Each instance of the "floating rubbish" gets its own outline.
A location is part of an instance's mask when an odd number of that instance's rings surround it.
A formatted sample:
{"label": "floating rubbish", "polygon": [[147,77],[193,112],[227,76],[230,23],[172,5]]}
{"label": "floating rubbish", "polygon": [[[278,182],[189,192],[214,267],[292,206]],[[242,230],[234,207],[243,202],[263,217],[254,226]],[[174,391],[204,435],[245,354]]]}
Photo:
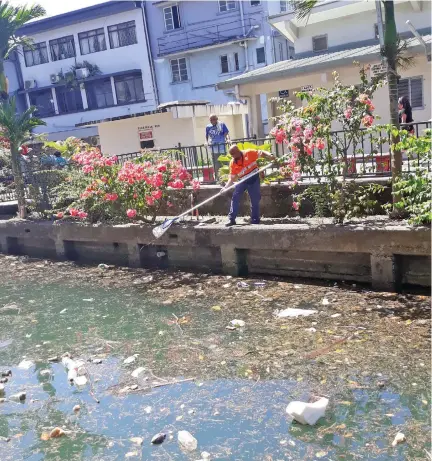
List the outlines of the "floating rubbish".
{"label": "floating rubbish", "polygon": [[24,392],[19,392],[19,393],[9,396],[10,400],[19,401],[24,401],[26,398],[26,393]]}
{"label": "floating rubbish", "polygon": [[241,281],[237,282],[237,287],[240,288],[249,288],[249,284],[245,282]]}
{"label": "floating rubbish", "polygon": [[166,254],[166,252],[162,251],[160,251],[156,253],[156,256],[159,258],[161,258],[165,256]]}
{"label": "floating rubbish", "polygon": [[35,366],[35,363],[29,360],[22,360],[18,366],[18,368],[27,370]]}
{"label": "floating rubbish", "polygon": [[54,357],[50,357],[46,360],[49,362],[57,362],[59,361],[59,357],[57,356],[52,356]]}
{"label": "floating rubbish", "polygon": [[336,313],[330,316],[333,318],[336,318],[341,316],[341,314],[340,313]]}
{"label": "floating rubbish", "polygon": [[203,461],[205,460],[208,461],[212,458],[211,457],[210,453],[204,451],[204,452],[201,453],[201,457]]}
{"label": "floating rubbish", "polygon": [[139,455],[140,454],[136,451],[132,452],[130,452],[126,453],[125,458],[127,458],[138,457]]}
{"label": "floating rubbish", "polygon": [[245,321],[237,319],[235,319],[231,321],[230,324],[236,328],[241,328],[245,326]]}
{"label": "floating rubbish", "polygon": [[81,409],[80,405],[75,405],[73,408],[73,412],[76,413],[78,413]]}
{"label": "floating rubbish", "polygon": [[0,396],[3,396],[5,393],[5,388],[4,384],[0,384]]}
{"label": "floating rubbish", "polygon": [[103,360],[99,358],[96,358],[92,359],[91,363],[96,364],[102,364],[103,362]]}
{"label": "floating rubbish", "polygon": [[317,310],[309,309],[288,308],[283,310],[278,311],[278,310],[273,313],[279,318],[293,317],[293,318],[301,316],[309,316],[314,314],[317,313]]}
{"label": "floating rubbish", "polygon": [[233,325],[230,325],[226,326],[227,331],[228,330],[232,330],[230,331],[236,330],[236,327],[232,326]]}
{"label": "floating rubbish", "polygon": [[52,372],[51,371],[50,369],[43,369],[42,371],[41,369],[39,373],[41,377],[43,377],[50,376]]}
{"label": "floating rubbish", "polygon": [[327,398],[322,397],[317,401],[313,403],[309,403],[298,401],[290,402],[285,411],[298,422],[302,424],[315,425],[318,420],[325,415],[325,412],[329,402]]}
{"label": "floating rubbish", "polygon": [[217,305],[213,306],[210,308],[215,311],[221,311],[222,307],[221,309],[221,306]]}
{"label": "floating rubbish", "polygon": [[158,433],[151,439],[151,443],[156,445],[161,444],[163,443],[166,438],[166,434],[164,433]]}
{"label": "floating rubbish", "polygon": [[8,378],[6,377],[2,378],[0,378],[0,383],[4,384],[2,383],[6,383],[8,382]]}
{"label": "floating rubbish", "polygon": [[136,445],[142,445],[144,440],[143,438],[139,437],[131,437],[129,440]]}
{"label": "floating rubbish", "polygon": [[311,333],[315,333],[317,331],[316,328],[313,327],[305,329],[305,331],[307,331]]}
{"label": "floating rubbish", "polygon": [[152,410],[151,406],[147,406],[144,408],[144,412],[147,414],[150,414]]}
{"label": "floating rubbish", "polygon": [[132,377],[137,378],[138,378],[140,374],[146,370],[145,367],[139,367],[135,369],[131,374]]}
{"label": "floating rubbish", "polygon": [[178,441],[181,447],[182,448],[187,451],[193,451],[197,449],[198,442],[197,441],[188,431],[179,431],[178,434]]}
{"label": "floating rubbish", "polygon": [[254,282],[254,286],[258,287],[262,287],[266,286],[266,283],[264,282]]}
{"label": "floating rubbish", "polygon": [[78,386],[82,386],[86,385],[88,380],[87,380],[86,376],[80,375],[82,376],[76,376],[74,379],[74,383]]}
{"label": "floating rubbish", "polygon": [[65,435],[65,433],[61,428],[57,427],[56,427],[49,433],[50,438],[57,438],[61,437]]}
{"label": "floating rubbish", "polygon": [[106,264],[101,263],[101,264],[98,265],[98,268],[104,270],[108,270],[110,267]]}
{"label": "floating rubbish", "polygon": [[322,305],[329,305],[330,303],[328,299],[327,298],[323,298],[322,303]]}
{"label": "floating rubbish", "polygon": [[406,440],[406,438],[404,434],[400,432],[398,432],[395,437],[392,443],[393,448],[394,447],[401,443],[405,442]]}
{"label": "floating rubbish", "polygon": [[12,371],[10,370],[5,370],[7,371],[2,371],[0,374],[3,377],[7,377],[12,376]]}
{"label": "floating rubbish", "polygon": [[94,300],[94,298],[86,298],[84,299],[83,300],[83,301],[88,302],[93,302]]}
{"label": "floating rubbish", "polygon": [[59,312],[59,314],[63,314],[63,313],[67,312],[67,308],[63,309],[63,310]]}
{"label": "floating rubbish", "polygon": [[125,364],[130,364],[136,361],[136,357],[135,355],[133,356],[128,357],[122,362]]}

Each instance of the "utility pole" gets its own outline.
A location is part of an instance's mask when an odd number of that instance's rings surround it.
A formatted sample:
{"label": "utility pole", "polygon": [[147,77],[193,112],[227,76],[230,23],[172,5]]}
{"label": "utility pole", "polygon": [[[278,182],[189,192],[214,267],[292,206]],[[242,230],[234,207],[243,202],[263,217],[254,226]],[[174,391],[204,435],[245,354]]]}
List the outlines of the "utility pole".
{"label": "utility pole", "polygon": [[[381,6],[381,0],[375,0],[376,5],[377,23],[378,28],[379,40],[381,48],[383,48],[384,44],[384,27],[382,11]],[[384,57],[383,60],[385,59]]]}

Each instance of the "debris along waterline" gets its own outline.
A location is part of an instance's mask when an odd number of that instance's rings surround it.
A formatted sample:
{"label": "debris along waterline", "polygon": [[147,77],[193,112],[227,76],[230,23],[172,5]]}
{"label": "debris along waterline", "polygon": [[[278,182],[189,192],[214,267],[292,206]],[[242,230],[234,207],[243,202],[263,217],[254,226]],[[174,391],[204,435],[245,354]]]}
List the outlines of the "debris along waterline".
{"label": "debris along waterline", "polygon": [[[244,279],[174,272],[78,267],[70,263],[41,263],[18,257],[0,257],[0,305],[19,305],[19,316],[1,311],[0,342],[12,338],[14,343],[0,349],[0,371],[5,382],[0,405],[7,425],[0,425],[0,444],[7,442],[5,460],[10,461],[42,452],[59,459],[84,459],[89,450],[101,459],[153,459],[186,459],[178,440],[179,431],[188,431],[197,442],[197,449],[189,454],[194,458],[236,460],[305,458],[342,459],[344,455],[386,460],[397,454],[403,459],[421,459],[429,448],[429,297],[375,293],[342,284],[316,285],[279,280]],[[313,396],[324,396],[330,402],[325,415],[310,428],[292,421],[285,411],[291,401],[313,403]],[[73,361],[82,361],[88,383],[78,386],[69,383],[64,365],[57,362],[68,351]],[[288,308],[318,311],[307,317],[275,318],[274,311]],[[55,439],[40,440],[41,434],[48,434],[59,427],[66,435]],[[167,434],[161,446],[150,443],[156,433]],[[403,433],[406,441],[391,446],[398,432]],[[24,359],[35,363],[29,369],[17,368]],[[146,277],[148,281],[144,285],[132,283]],[[244,322],[243,326],[230,324],[233,319]],[[124,363],[131,356],[136,360]]]}

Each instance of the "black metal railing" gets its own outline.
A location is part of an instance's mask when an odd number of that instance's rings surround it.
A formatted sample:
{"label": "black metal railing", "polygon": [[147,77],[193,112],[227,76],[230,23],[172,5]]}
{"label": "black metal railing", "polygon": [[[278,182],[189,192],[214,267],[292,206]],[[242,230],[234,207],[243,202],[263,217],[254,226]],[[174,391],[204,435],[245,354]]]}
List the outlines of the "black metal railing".
{"label": "black metal railing", "polygon": [[222,23],[192,28],[189,28],[183,32],[175,31],[175,34],[171,34],[158,38],[158,50],[159,56],[161,56],[186,50],[200,48],[210,46],[229,41],[244,38],[244,33],[250,31],[251,27],[258,24],[256,20],[252,18],[246,18],[244,28],[240,19]]}
{"label": "black metal railing", "polygon": [[[339,166],[340,176],[345,166],[347,177],[382,177],[391,176],[391,152],[389,140],[391,133],[384,132],[371,134],[363,130],[356,144],[350,143],[345,132],[341,130],[331,132],[323,150],[314,149],[312,154],[314,167],[304,169],[301,176],[302,180],[310,180],[317,177],[325,177],[330,167],[334,170]],[[179,145],[162,151],[168,153],[176,160],[180,160],[194,178],[205,184],[216,184],[218,179],[218,171],[221,165],[217,158],[228,151],[231,143],[208,146],[204,145],[186,146]],[[269,144],[271,152],[279,158],[287,154],[290,150],[286,144],[277,144],[273,137],[253,138],[232,139],[232,143],[239,143],[248,142],[258,145]],[[414,155],[407,155],[403,152],[403,171],[411,172],[419,165],[419,159]],[[425,129],[431,128],[431,121],[409,123],[414,127],[414,136],[421,136]],[[139,152],[117,155],[119,164],[141,156]],[[335,143],[339,143],[338,148]]]}

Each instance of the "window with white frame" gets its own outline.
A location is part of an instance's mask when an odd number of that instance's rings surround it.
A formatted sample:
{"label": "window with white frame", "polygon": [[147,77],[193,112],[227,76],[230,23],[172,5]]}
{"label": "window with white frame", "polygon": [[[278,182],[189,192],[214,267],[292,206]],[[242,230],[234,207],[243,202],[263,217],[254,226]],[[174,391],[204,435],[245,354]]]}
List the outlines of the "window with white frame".
{"label": "window with white frame", "polygon": [[110,26],[108,26],[108,31],[110,46],[111,49],[132,45],[137,43],[136,28],[135,21],[129,21],[127,22],[118,24]]}
{"label": "window with white frame", "polygon": [[280,3],[280,12],[285,12],[289,11],[289,5],[288,1],[284,0],[281,0]]}
{"label": "window with white frame", "polygon": [[170,6],[163,9],[164,18],[165,24],[165,28],[168,32],[169,31],[181,28],[181,23],[180,16],[179,7],[176,3],[175,5]]}
{"label": "window with white frame", "polygon": [[220,56],[221,73],[229,73],[229,68],[228,55],[227,55]]}
{"label": "window with white frame", "polygon": [[261,1],[259,0],[251,0],[250,2],[251,6],[259,6],[261,3]]}
{"label": "window with white frame", "polygon": [[423,100],[423,77],[421,76],[419,77],[414,77],[410,78],[400,79],[398,83],[398,97],[408,96],[410,101],[412,109],[421,109],[424,107]]}
{"label": "window with white frame", "polygon": [[41,42],[39,43],[34,43],[29,46],[24,46],[23,51],[26,67],[29,67],[49,62],[46,42]]}
{"label": "window with white frame", "polygon": [[326,51],[328,49],[327,36],[328,35],[319,35],[321,36],[316,36],[312,37],[312,41],[313,49],[314,52]]}
{"label": "window with white frame", "polygon": [[219,0],[219,11],[221,12],[225,12],[236,9],[236,1],[224,0]]}
{"label": "window with white frame", "polygon": [[265,54],[265,48],[263,47],[261,47],[256,49],[256,56],[257,64],[264,64],[266,63]]}
{"label": "window with white frame", "polygon": [[234,54],[234,69],[235,71],[239,71],[240,67],[239,62],[239,55],[236,51]]}
{"label": "window with white frame", "polygon": [[174,59],[170,60],[171,69],[172,77],[172,82],[174,83],[186,81],[188,80],[188,74],[187,67],[186,58],[177,58],[179,59]]}
{"label": "window with white frame", "polygon": [[283,45],[280,41],[278,45],[279,49],[279,53],[280,61],[283,61],[284,59],[283,49]]}

